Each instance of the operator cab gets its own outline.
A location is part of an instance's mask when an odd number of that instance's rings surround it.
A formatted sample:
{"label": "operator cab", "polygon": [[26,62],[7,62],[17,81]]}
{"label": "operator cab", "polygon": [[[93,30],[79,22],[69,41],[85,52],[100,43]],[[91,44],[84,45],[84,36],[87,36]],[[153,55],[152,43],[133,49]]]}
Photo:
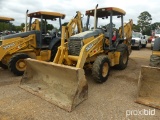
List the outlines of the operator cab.
{"label": "operator cab", "polygon": [[[30,13],[29,12],[28,17],[30,17],[29,24],[29,31],[34,30],[39,31],[39,33],[37,33],[36,37],[37,37],[36,41],[37,43],[37,47],[40,48],[44,49],[48,49],[50,44],[51,44],[52,41],[53,43],[53,39],[57,37],[56,32],[55,30],[55,32],[51,31],[47,31],[47,27],[49,19],[51,21],[57,21],[55,20],[59,19],[59,27],[60,25],[59,29],[61,30],[61,20],[65,18],[65,14],[60,13],[56,12],[51,12],[41,11],[37,11],[39,12]],[[35,19],[35,20],[33,23],[32,20],[34,17]]]}
{"label": "operator cab", "polygon": [[[106,39],[108,39],[109,43],[112,43],[108,45],[104,44],[104,49],[106,50],[110,50],[115,49],[115,46],[117,45],[113,45],[115,44],[118,44],[119,42],[124,40],[124,32],[123,21],[123,17],[126,13],[125,11],[119,8],[113,7],[107,7],[103,8],[99,8],[88,10],[86,12],[87,17],[87,21],[86,25],[87,29],[89,29],[88,25],[89,27],[90,16],[94,16],[94,30],[98,29],[102,29],[103,31],[104,36],[105,34]],[[116,31],[112,28],[115,27],[113,23],[113,16],[116,16],[117,18],[121,18],[121,27],[118,32],[117,30],[116,33],[116,37],[117,35],[116,42],[114,44],[112,42],[113,32],[114,31]],[[97,29],[98,24],[98,20],[100,19],[104,19],[104,20],[108,18],[108,17],[110,18],[109,23],[110,24],[106,23],[106,25],[108,24],[109,26],[105,26],[98,28]],[[118,33],[120,33],[121,31],[121,36],[118,35]],[[95,13],[96,10],[96,15]],[[97,6],[98,8],[98,5]]]}

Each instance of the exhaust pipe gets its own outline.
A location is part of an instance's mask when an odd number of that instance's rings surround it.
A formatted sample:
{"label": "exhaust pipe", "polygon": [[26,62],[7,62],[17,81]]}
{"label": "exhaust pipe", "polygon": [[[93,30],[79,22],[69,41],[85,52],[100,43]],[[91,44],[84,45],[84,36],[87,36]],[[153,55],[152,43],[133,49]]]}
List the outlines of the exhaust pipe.
{"label": "exhaust pipe", "polygon": [[27,30],[27,20],[28,16],[27,18],[28,12],[29,10],[26,11],[26,15],[25,28],[25,33]]}
{"label": "exhaust pipe", "polygon": [[94,29],[98,28],[97,27],[97,13],[98,3],[95,8],[94,15]]}

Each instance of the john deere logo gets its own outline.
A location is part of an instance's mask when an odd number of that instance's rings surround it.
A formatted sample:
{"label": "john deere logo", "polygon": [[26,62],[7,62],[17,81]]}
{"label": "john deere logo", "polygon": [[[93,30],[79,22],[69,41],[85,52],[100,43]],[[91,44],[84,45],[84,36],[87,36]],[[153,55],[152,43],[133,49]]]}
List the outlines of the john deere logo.
{"label": "john deere logo", "polygon": [[7,49],[13,46],[15,46],[15,43],[10,43],[12,44],[9,44],[3,47],[3,49]]}

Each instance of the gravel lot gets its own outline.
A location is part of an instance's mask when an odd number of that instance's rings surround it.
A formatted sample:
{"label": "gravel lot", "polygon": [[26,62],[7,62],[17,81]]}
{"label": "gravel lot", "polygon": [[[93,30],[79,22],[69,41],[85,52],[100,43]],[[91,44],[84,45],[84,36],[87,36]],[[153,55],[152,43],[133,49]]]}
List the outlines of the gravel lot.
{"label": "gravel lot", "polygon": [[[154,108],[135,103],[136,98],[137,94],[137,84],[141,65],[148,65],[150,56],[151,55],[150,44],[148,44],[147,48],[142,48],[140,51],[135,49],[131,53],[129,61],[128,66],[125,70],[119,71],[120,70],[111,69],[110,75],[107,81],[102,84],[98,84],[93,81],[90,70],[86,72],[86,77],[88,81],[89,87],[89,95],[87,100],[82,103],[74,109],[71,113],[67,112],[60,108],[38,97],[33,95],[18,87],[21,77],[15,76],[7,70],[0,69],[0,120],[143,120],[141,119],[150,120],[160,120],[160,110],[156,109],[155,110],[155,115],[136,115],[137,111],[147,110],[153,112]],[[134,111],[134,116],[133,114]]]}

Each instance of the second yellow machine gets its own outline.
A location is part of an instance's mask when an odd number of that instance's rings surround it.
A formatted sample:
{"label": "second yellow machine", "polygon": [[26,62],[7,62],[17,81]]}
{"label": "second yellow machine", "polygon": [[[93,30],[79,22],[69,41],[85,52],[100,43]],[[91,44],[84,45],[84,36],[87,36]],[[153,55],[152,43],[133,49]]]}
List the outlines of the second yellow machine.
{"label": "second yellow machine", "polygon": [[[3,69],[7,68],[16,75],[22,75],[24,72],[26,68],[26,63],[23,59],[30,58],[35,59],[43,61],[53,61],[54,57],[56,54],[58,46],[60,45],[61,39],[54,31],[51,31],[48,35],[46,27],[47,25],[47,20],[56,21],[54,20],[59,19],[60,31],[61,29],[61,19],[65,19],[65,14],[55,12],[39,11],[40,12],[35,12],[28,14],[29,19],[30,18],[29,22],[28,31],[11,35],[3,36],[0,39],[0,67],[5,68]],[[81,13],[77,12],[76,16],[68,23],[66,27],[67,35],[69,37],[73,34],[73,30],[77,25],[79,31],[77,32],[82,32],[81,19]],[[33,19],[35,19],[35,20],[32,24]]]}

